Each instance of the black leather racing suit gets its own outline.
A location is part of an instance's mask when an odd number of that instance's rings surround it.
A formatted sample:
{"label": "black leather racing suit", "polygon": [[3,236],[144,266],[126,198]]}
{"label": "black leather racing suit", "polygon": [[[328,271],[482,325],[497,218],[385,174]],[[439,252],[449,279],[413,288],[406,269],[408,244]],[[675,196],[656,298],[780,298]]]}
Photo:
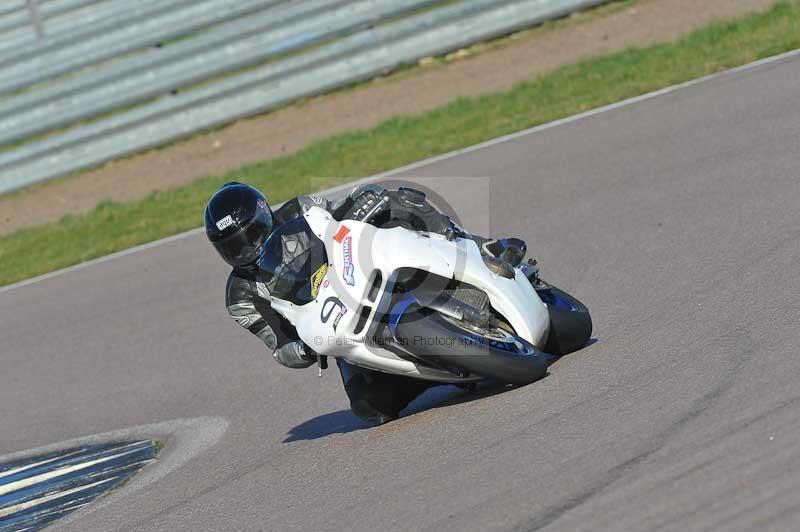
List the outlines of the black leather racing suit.
{"label": "black leather racing suit", "polygon": [[[336,220],[352,219],[359,220],[372,211],[380,213],[370,219],[378,224],[399,223],[417,230],[443,234],[456,226],[450,218],[434,209],[420,192],[409,189],[389,191],[373,184],[356,187],[345,199],[333,202],[315,196],[301,196],[286,203],[273,214],[276,226],[301,215],[313,206],[318,206],[332,213]],[[253,271],[234,269],[229,276],[226,291],[226,305],[233,319],[263,341],[278,362],[290,368],[305,368],[317,361],[311,351],[307,354],[292,325],[271,308],[269,301],[270,283],[257,282]],[[377,423],[383,416],[394,417],[431,384],[416,379],[386,374],[354,366],[337,358],[338,364],[353,411],[360,417]],[[297,239],[284,239],[283,252],[286,262],[299,255],[306,247],[300,234]]]}

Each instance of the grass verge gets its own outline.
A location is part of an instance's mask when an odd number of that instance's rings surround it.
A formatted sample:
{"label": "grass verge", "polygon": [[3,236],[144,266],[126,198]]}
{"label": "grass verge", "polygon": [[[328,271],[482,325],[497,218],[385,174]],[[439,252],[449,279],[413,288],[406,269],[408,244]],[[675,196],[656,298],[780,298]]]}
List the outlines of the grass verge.
{"label": "grass verge", "polygon": [[[391,118],[375,128],[336,136],[316,142],[295,154],[247,166],[224,175],[205,177],[185,186],[152,195],[144,199],[125,203],[104,202],[82,216],[67,216],[58,222],[21,230],[0,238],[0,285],[8,284],[196,227],[202,223],[202,208],[209,195],[224,182],[232,180],[249,182],[265,190],[270,200],[276,202],[355,179],[520,130],[800,47],[800,5],[782,0],[769,11],[730,22],[715,23],[674,42],[643,48],[635,48],[566,66],[504,92],[473,98],[461,98],[436,110],[418,116]],[[335,176],[322,179],[316,176]]]}

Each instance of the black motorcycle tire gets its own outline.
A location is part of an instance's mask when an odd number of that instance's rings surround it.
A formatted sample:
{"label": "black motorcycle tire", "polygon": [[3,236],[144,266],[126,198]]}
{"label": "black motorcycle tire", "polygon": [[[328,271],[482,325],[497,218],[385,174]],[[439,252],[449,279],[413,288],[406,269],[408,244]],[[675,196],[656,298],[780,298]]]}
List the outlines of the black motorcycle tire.
{"label": "black motorcycle tire", "polygon": [[591,338],[592,328],[592,320],[587,307],[573,296],[554,286],[550,286],[543,289],[537,289],[537,293],[547,306],[550,320],[550,328],[548,337],[544,350],[552,355],[563,356],[576,351],[586,346]]}

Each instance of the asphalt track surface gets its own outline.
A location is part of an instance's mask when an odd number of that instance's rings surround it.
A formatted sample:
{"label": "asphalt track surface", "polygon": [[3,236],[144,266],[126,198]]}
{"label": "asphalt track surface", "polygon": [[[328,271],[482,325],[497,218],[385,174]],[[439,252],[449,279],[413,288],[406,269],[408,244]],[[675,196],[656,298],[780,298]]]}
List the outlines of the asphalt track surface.
{"label": "asphalt track surface", "polygon": [[[581,298],[594,313],[596,343],[555,363],[546,380],[510,391],[489,387],[472,396],[454,388],[433,390],[414,403],[406,417],[380,428],[367,428],[350,415],[338,375],[283,369],[226,316],[222,299],[226,270],[198,233],[0,293],[2,371],[0,375],[0,454],[143,424],[216,432],[188,452],[185,437],[171,438],[147,480],[136,480],[92,509],[82,510],[60,528],[74,531],[320,530],[455,530],[496,531],[539,530],[800,530],[800,159],[800,56],[792,56],[421,166],[412,171],[457,208],[464,224],[489,222],[494,233],[523,236],[542,265],[543,276]],[[491,211],[478,208],[487,198],[440,176],[477,176],[475,191],[490,182]]]}

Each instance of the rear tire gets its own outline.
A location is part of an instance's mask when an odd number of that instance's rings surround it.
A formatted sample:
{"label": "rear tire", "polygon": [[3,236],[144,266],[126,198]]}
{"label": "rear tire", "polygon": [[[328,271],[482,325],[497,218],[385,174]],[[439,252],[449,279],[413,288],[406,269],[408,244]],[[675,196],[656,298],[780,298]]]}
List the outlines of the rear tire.
{"label": "rear tire", "polygon": [[417,357],[427,362],[444,367],[456,373],[460,371],[505,383],[522,385],[531,383],[544,377],[548,367],[556,358],[538,350],[534,345],[518,337],[504,332],[486,331],[487,335],[460,325],[436,312],[424,313],[418,308],[404,314],[397,324],[395,338]]}
{"label": "rear tire", "polygon": [[578,350],[586,346],[590,339],[592,331],[592,320],[587,307],[577,299],[555,286],[537,290],[538,295],[547,306],[550,319],[550,329],[547,342],[545,346],[545,351],[557,356],[562,356]]}

